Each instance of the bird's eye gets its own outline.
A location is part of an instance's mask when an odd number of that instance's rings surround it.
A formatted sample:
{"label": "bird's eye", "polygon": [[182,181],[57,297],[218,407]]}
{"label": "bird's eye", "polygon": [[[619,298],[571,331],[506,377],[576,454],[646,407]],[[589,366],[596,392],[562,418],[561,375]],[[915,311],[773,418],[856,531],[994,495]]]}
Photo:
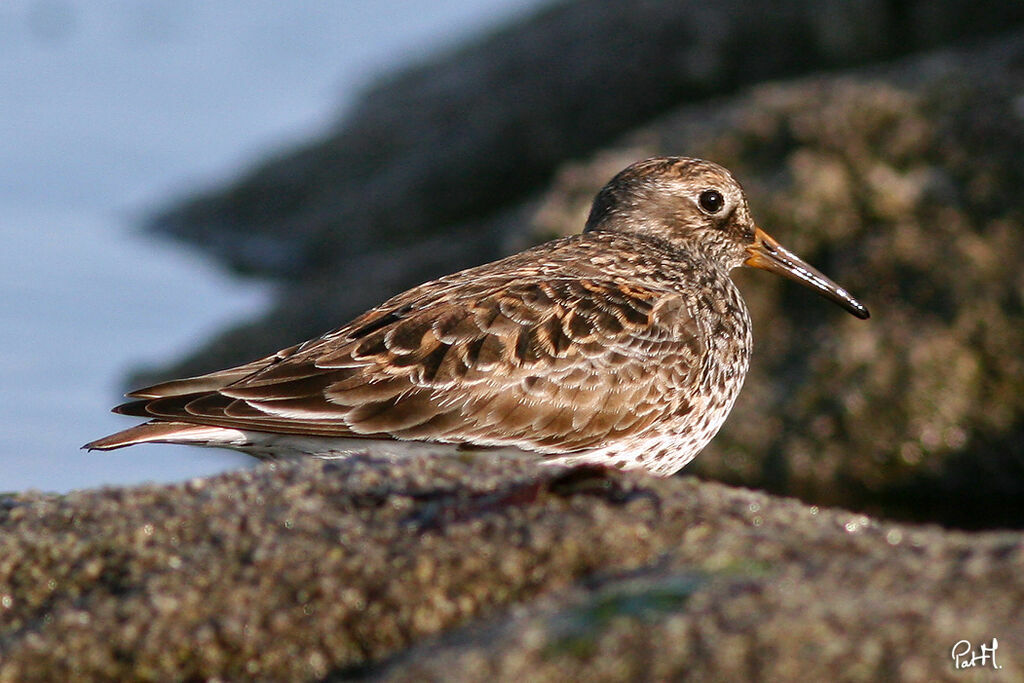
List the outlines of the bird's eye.
{"label": "bird's eye", "polygon": [[714,214],[719,212],[725,204],[725,200],[722,194],[716,190],[710,189],[701,192],[698,199],[699,205],[702,210],[709,214]]}

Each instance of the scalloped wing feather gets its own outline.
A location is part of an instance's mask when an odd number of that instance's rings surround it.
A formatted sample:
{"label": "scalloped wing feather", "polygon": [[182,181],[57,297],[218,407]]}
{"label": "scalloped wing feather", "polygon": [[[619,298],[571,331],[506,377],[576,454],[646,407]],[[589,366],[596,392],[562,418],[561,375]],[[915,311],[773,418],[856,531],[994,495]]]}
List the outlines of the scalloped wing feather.
{"label": "scalloped wing feather", "polygon": [[642,432],[662,416],[679,410],[680,389],[692,383],[706,350],[681,296],[673,291],[643,287],[613,278],[509,278],[507,274],[460,285],[451,276],[405,293],[327,335],[237,368],[158,385],[129,394],[140,399],[117,407],[117,412],[158,419],[250,430],[312,435],[413,439],[495,446],[509,445],[545,453],[564,452],[595,447],[628,434]]}

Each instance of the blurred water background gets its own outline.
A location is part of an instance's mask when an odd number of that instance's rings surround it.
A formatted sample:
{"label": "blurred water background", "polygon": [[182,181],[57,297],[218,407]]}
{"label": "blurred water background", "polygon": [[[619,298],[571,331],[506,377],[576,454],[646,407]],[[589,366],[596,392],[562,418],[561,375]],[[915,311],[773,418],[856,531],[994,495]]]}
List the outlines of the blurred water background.
{"label": "blurred water background", "polygon": [[0,5],[0,492],[34,488],[59,492],[96,485],[179,480],[249,464],[248,458],[225,451],[146,445],[112,453],[87,453],[78,449],[86,441],[133,423],[107,412],[122,394],[126,373],[133,367],[181,355],[225,323],[248,317],[268,301],[268,284],[235,279],[193,251],[140,233],[141,220],[187,191],[229,178],[249,162],[327,126],[373,76],[536,8],[543,0],[441,0],[429,3],[395,0],[361,3],[325,0],[210,2],[195,0],[4,0]]}

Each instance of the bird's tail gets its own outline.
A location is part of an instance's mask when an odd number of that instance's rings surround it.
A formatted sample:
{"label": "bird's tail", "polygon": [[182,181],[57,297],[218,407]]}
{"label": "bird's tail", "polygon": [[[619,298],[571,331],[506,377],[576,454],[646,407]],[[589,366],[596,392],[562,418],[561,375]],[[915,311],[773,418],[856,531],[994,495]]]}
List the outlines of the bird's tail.
{"label": "bird's tail", "polygon": [[142,443],[152,442],[203,445],[224,445],[225,429],[221,427],[175,422],[154,421],[135,426],[130,428],[85,444],[82,448],[88,450],[111,450]]}

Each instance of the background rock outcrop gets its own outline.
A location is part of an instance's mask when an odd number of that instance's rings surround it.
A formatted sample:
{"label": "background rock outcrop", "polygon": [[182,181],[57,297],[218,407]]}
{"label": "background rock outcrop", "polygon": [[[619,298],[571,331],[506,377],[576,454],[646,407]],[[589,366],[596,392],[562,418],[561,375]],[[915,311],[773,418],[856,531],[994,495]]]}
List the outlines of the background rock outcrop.
{"label": "background rock outcrop", "polygon": [[[731,0],[724,2],[653,0],[628,4],[607,0],[556,1],[527,20],[499,30],[475,42],[379,80],[324,138],[284,153],[251,170],[225,188],[197,196],[156,218],[153,228],[200,245],[237,269],[296,280],[313,271],[330,271],[386,246],[401,247],[491,218],[543,187],[560,163],[601,148],[616,136],[674,107],[770,79],[882,60],[1000,31],[1024,22],[1024,7],[996,0],[909,0],[851,3],[840,0]],[[352,303],[354,313],[375,302]]]}

